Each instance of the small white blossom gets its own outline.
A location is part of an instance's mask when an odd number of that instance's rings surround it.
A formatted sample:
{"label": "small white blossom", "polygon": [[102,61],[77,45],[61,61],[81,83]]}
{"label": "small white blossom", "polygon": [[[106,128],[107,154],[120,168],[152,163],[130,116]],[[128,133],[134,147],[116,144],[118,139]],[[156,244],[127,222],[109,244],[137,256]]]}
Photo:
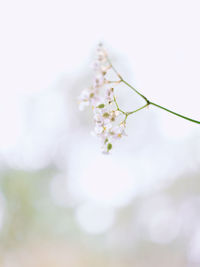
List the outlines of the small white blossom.
{"label": "small white blossom", "polygon": [[94,106],[98,105],[98,104],[101,100],[101,99],[99,95],[98,90],[96,90],[92,88],[88,88],[88,89],[83,90],[79,98],[79,108],[81,111],[87,106],[92,105],[90,106]]}
{"label": "small white blossom", "polygon": [[127,134],[125,132],[125,125],[126,127],[125,123],[121,123],[121,124],[114,128],[111,134],[112,134],[113,139],[119,139],[123,137],[121,136],[126,136]]}
{"label": "small white blossom", "polygon": [[109,88],[108,90],[107,88],[106,95],[106,99],[109,104],[111,104],[114,100],[114,88]]}
{"label": "small white blossom", "polygon": [[104,130],[104,127],[100,125],[96,125],[94,129],[95,133],[98,135],[102,134]]}
{"label": "small white blossom", "polygon": [[105,83],[106,81],[104,76],[100,74],[97,74],[94,79],[93,85],[95,89],[96,87],[96,89],[102,87]]}

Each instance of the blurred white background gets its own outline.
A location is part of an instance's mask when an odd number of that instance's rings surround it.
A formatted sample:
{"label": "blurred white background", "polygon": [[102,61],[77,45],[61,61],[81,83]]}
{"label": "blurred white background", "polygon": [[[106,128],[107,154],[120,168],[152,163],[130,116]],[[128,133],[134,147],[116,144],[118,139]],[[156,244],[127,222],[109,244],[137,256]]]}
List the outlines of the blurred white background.
{"label": "blurred white background", "polygon": [[[0,1],[0,145],[0,162],[2,182],[8,172],[16,176],[13,192],[22,176],[27,180],[32,173],[38,177],[43,177],[42,171],[47,171],[49,180],[44,186],[42,178],[38,180],[39,187],[47,186],[48,200],[31,199],[32,206],[39,208],[38,222],[30,224],[29,233],[33,229],[33,234],[28,240],[35,240],[35,236],[45,240],[40,234],[35,234],[35,225],[46,225],[53,219],[55,229],[50,227],[49,232],[64,233],[67,219],[71,215],[75,229],[66,231],[81,235],[80,239],[69,234],[77,258],[80,252],[74,248],[75,244],[88,246],[87,256],[93,259],[91,265],[96,266],[192,266],[200,266],[200,188],[200,126],[174,116],[164,111],[151,107],[136,114],[128,119],[127,128],[128,137],[117,144],[110,156],[102,155],[99,148],[99,141],[90,135],[93,124],[90,112],[82,113],[78,111],[77,98],[81,91],[91,83],[92,73],[91,66],[93,62],[97,45],[101,40],[121,75],[152,101],[196,120],[200,120],[199,100],[200,96],[200,36],[199,32],[200,18],[200,2],[196,0],[181,1],[177,0],[89,1],[8,1]],[[9,192],[2,187],[0,202],[0,226],[4,242],[13,238],[13,231],[20,233],[27,222],[20,212],[19,219],[23,227],[11,231],[6,228],[6,223],[12,221],[17,208],[8,206]],[[26,266],[26,248],[22,246],[22,257],[2,245],[2,266]],[[126,88],[119,88],[117,94],[121,97],[120,103],[126,110],[140,106],[141,99]],[[91,242],[95,243],[103,255],[101,261],[91,247]],[[52,204],[57,209],[63,208],[71,210],[63,213],[50,212]],[[76,262],[69,266],[90,266],[90,263]],[[120,251],[115,260],[108,252],[113,253]],[[72,254],[71,248],[64,248],[62,256],[67,251]],[[42,211],[46,216],[48,222],[41,216]],[[68,266],[56,263],[51,266]],[[39,260],[32,266],[40,266]],[[48,244],[55,244],[51,239]],[[59,251],[61,246],[55,246]]]}

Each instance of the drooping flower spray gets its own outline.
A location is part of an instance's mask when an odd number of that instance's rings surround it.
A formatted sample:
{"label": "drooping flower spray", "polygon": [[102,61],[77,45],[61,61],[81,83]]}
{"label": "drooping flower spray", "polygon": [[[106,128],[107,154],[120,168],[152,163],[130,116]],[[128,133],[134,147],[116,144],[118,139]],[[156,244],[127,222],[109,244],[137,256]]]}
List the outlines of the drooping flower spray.
{"label": "drooping flower spray", "polygon": [[[156,106],[157,107],[182,118],[198,124],[200,124],[200,122],[189,118],[161,106],[150,101],[130,84],[124,80],[120,74],[116,70],[112,64],[102,44],[99,44],[97,51],[97,57],[94,63],[93,70],[94,68],[94,76],[93,81],[91,86],[83,90],[79,98],[79,109],[82,111],[88,106],[92,107],[94,123],[94,129],[93,134],[100,138],[102,145],[102,153],[108,154],[111,150],[115,141],[120,139],[124,136],[126,136],[125,130],[126,126],[126,121],[128,116],[145,108],[150,105]],[[123,111],[119,106],[116,98],[114,89],[119,83],[123,83],[131,89],[141,97],[145,101],[145,105],[137,109],[130,112]],[[107,79],[107,72],[113,71],[117,77],[117,81],[111,81]]]}

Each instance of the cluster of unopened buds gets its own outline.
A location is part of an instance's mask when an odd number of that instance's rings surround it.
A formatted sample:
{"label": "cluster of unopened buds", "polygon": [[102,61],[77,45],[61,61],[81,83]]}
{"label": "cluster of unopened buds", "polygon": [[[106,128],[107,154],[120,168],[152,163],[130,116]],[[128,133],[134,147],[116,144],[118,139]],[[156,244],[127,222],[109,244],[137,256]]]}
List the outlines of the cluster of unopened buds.
{"label": "cluster of unopened buds", "polygon": [[95,123],[94,131],[92,133],[100,138],[102,143],[102,153],[108,154],[112,148],[115,141],[121,138],[126,135],[125,130],[126,125],[126,121],[128,114],[119,109],[114,92],[114,88],[113,86],[121,82],[121,80],[113,82],[107,80],[106,76],[108,71],[112,69],[112,66],[109,60],[106,51],[100,44],[97,50],[97,58],[94,64],[94,70],[95,74],[92,86],[82,91],[82,92],[79,98],[79,109],[83,111],[85,107],[90,106],[92,107],[94,123]]}
{"label": "cluster of unopened buds", "polygon": [[[128,116],[145,108],[151,105],[164,110],[177,116],[195,123],[200,124],[200,122],[184,116],[161,106],[150,101],[136,89],[122,78],[120,74],[116,70],[113,66],[105,50],[100,43],[97,50],[97,58],[94,64],[94,73],[95,73],[93,81],[92,86],[82,91],[82,92],[79,98],[79,109],[83,111],[85,107],[91,106],[93,111],[93,117],[95,125],[92,134],[97,136],[101,139],[102,145],[102,153],[108,154],[111,150],[115,141],[122,138],[124,136],[126,136],[125,130],[126,126],[126,121]],[[119,108],[114,91],[114,86],[120,83],[123,83],[131,89],[137,94],[145,101],[146,104],[135,110],[130,112],[126,112]],[[110,81],[106,76],[111,69],[117,77],[117,81]]]}

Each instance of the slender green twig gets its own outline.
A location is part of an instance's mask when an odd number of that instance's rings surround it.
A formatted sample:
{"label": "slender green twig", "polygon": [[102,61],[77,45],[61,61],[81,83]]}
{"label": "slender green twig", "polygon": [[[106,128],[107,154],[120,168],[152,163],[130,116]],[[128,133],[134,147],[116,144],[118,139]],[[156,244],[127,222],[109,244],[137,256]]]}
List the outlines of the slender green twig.
{"label": "slender green twig", "polygon": [[[126,118],[129,116],[128,115],[132,114],[148,106],[148,105],[152,105],[164,110],[174,115],[182,118],[192,122],[195,123],[200,124],[200,121],[195,120],[182,115],[166,108],[162,106],[157,104],[150,101],[142,94],[136,89],[122,78],[122,77],[113,66],[109,58],[108,59],[109,63],[111,67],[116,74],[119,78],[121,82],[122,82],[130,88],[141,97],[146,101],[146,105],[142,106],[142,107],[134,111],[130,112],[121,112],[127,115]],[[119,106],[118,109],[119,111]],[[116,99],[115,100],[116,102]]]}
{"label": "slender green twig", "polygon": [[122,80],[117,81],[113,81],[107,80],[106,83],[109,84],[113,84],[111,83],[115,84],[118,84],[122,82]]}
{"label": "slender green twig", "polygon": [[123,79],[121,81],[134,91],[139,95],[148,103],[150,103],[150,101],[143,95],[131,85]]}
{"label": "slender green twig", "polygon": [[143,106],[133,111],[129,112],[126,113],[129,115],[130,115],[139,111],[145,108],[150,104],[148,103]]}
{"label": "slender green twig", "polygon": [[182,118],[195,123],[200,124],[200,121],[195,120],[182,115],[168,109],[164,107],[159,105],[152,102],[150,102],[150,104],[155,106],[166,111]]}
{"label": "slender green twig", "polygon": [[123,80],[121,76],[112,64],[108,56],[107,55],[107,59],[110,65],[110,66],[118,77],[121,81]]}
{"label": "slender green twig", "polygon": [[116,100],[116,97],[114,95],[114,101],[116,105],[117,109],[118,111],[119,109],[119,108],[118,104]]}
{"label": "slender green twig", "polygon": [[126,116],[127,116],[127,112],[124,111],[120,109],[115,96],[114,97],[114,101],[118,111],[119,111],[125,115]]}

